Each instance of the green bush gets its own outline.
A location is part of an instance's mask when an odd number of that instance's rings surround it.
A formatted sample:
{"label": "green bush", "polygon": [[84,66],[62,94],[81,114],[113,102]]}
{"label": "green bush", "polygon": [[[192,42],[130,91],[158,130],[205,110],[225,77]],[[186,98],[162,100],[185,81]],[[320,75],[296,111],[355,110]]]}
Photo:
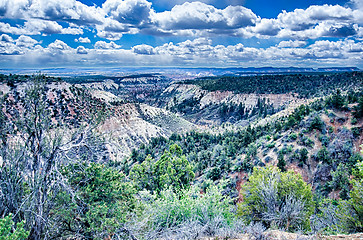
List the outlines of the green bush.
{"label": "green bush", "polygon": [[103,239],[111,235],[126,222],[128,221],[128,216],[135,210],[136,202],[134,195],[136,192],[134,186],[129,182],[124,174],[116,169],[111,167],[96,163],[85,163],[81,164],[75,164],[67,166],[63,170],[64,175],[67,176],[70,186],[69,193],[65,192],[57,198],[57,205],[54,206],[51,213],[56,216],[54,225],[59,224],[56,230],[62,236],[73,236],[76,231],[84,238]]}
{"label": "green bush", "polygon": [[352,186],[352,190],[350,192],[350,199],[346,201],[342,201],[341,206],[342,219],[345,228],[347,232],[363,232],[363,161],[356,163],[356,167],[353,171],[353,179],[349,182]]}
{"label": "green bush", "polygon": [[16,224],[16,228],[13,226],[15,225],[13,221],[12,220],[12,214],[10,214],[4,218],[0,219],[0,240],[24,240],[28,238],[29,232],[24,229],[24,226],[25,222],[23,221]]}
{"label": "green bush", "polygon": [[[139,193],[144,210],[140,217],[143,219],[148,219],[148,223],[144,234],[150,234],[152,232],[157,235],[157,239],[163,238],[164,234],[168,233],[172,230],[175,232],[184,228],[184,240],[187,232],[197,228],[198,236],[217,234],[219,228],[226,228],[231,227],[235,224],[237,220],[235,212],[235,207],[231,198],[222,194],[222,187],[213,185],[207,188],[205,193],[201,193],[201,189],[194,186],[187,190],[183,190],[176,192],[171,188],[161,191],[160,194],[152,194],[148,191],[142,191]],[[195,238],[189,236],[187,239]],[[172,239],[179,239],[178,236]],[[169,239],[171,239],[169,234]]]}
{"label": "green bush", "polygon": [[262,222],[268,228],[272,227],[283,228],[292,231],[300,229],[306,231],[310,231],[310,224],[309,219],[314,210],[314,202],[312,196],[312,187],[303,181],[301,175],[297,174],[292,171],[282,172],[278,169],[274,167],[267,168],[255,168],[247,183],[242,187],[243,202],[239,205],[238,214],[244,218],[248,222]]}
{"label": "green bush", "polygon": [[331,164],[332,162],[331,157],[330,159],[329,153],[326,148],[327,147],[322,147],[317,153],[315,157],[316,161],[320,162],[320,161],[324,163]]}
{"label": "green bush", "polygon": [[294,132],[290,134],[288,138],[290,142],[291,141],[295,141],[297,138],[298,137],[296,133]]}
{"label": "green bush", "polygon": [[319,116],[315,116],[311,122],[309,128],[310,132],[311,131],[314,129],[321,131],[325,128],[325,124],[321,119]]}
{"label": "green bush", "polygon": [[159,160],[156,161],[149,156],[140,164],[135,164],[131,170],[129,177],[135,182],[139,190],[143,190],[144,189],[152,191],[160,192],[161,190],[166,189],[170,186],[172,186],[174,190],[180,190],[189,187],[190,183],[194,178],[194,173],[191,165],[183,154],[181,149],[178,145],[174,144],[170,146],[169,151],[165,151]]}

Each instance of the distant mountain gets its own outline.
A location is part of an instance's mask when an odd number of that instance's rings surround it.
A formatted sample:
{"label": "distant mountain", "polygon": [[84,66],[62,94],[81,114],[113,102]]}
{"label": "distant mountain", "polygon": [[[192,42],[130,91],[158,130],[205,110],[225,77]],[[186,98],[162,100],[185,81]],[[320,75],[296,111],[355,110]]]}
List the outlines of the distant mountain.
{"label": "distant mountain", "polygon": [[59,76],[99,76],[103,75],[117,77],[124,77],[132,75],[134,76],[140,74],[161,74],[171,78],[179,80],[184,79],[199,77],[227,75],[235,75],[239,76],[248,75],[271,74],[305,73],[334,72],[342,72],[361,71],[361,69],[354,67],[339,67],[317,68],[309,68],[287,67],[280,68],[270,67],[253,67],[217,68],[188,68],[168,67],[164,68],[146,67],[123,67],[119,68],[56,68],[34,69],[0,69],[0,73],[7,74],[11,73],[22,74],[34,74],[40,71],[41,72],[48,75]]}

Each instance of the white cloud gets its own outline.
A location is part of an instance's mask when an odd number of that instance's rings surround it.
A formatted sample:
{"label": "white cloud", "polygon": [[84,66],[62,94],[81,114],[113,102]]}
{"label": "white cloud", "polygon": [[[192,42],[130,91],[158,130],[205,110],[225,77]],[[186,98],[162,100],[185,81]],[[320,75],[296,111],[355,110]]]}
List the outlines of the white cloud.
{"label": "white cloud", "polygon": [[78,46],[76,50],[77,54],[88,54],[88,52],[86,48],[82,46]]}
{"label": "white cloud", "polygon": [[67,44],[62,41],[57,39],[58,40],[56,40],[52,43],[48,45],[48,48],[52,50],[58,51],[69,50],[70,48]]}
{"label": "white cloud", "polygon": [[331,20],[338,21],[349,21],[353,19],[353,13],[351,9],[347,8],[337,5],[325,5],[321,6],[313,5],[305,10],[301,9],[296,9],[292,12],[288,12],[284,11],[278,15],[277,19],[280,21],[283,27],[290,29],[294,31],[299,31],[308,29],[320,22],[325,21]]}
{"label": "white cloud", "polygon": [[0,22],[0,32],[12,34],[17,35],[37,35],[44,34],[42,35],[61,34],[66,34],[79,35],[83,34],[83,30],[79,27],[72,27],[64,28],[59,24],[55,21],[51,21],[39,19],[29,19],[29,20],[25,22],[23,26],[12,26],[8,23],[6,23]]}
{"label": "white cloud", "polygon": [[106,14],[121,23],[130,24],[137,26],[142,25],[149,22],[150,18],[151,11],[151,2],[144,0],[107,0],[102,4],[102,8],[106,13]]}
{"label": "white cloud", "polygon": [[111,40],[115,41],[121,39],[123,35],[122,33],[107,31],[100,30],[97,32],[97,36],[103,38],[107,39],[113,41]]}
{"label": "white cloud", "polygon": [[84,4],[79,1],[73,0],[2,0],[2,3],[0,5],[0,14],[7,18],[23,19],[38,18],[48,20],[59,20],[64,21],[77,22],[82,25],[83,24],[90,24],[99,23],[103,22],[103,13],[100,9],[93,6],[88,6]]}
{"label": "white cloud", "polygon": [[253,31],[251,32],[257,33],[263,36],[263,35],[268,36],[275,36],[280,32],[281,28],[279,22],[275,19],[261,19],[256,25],[256,26],[251,29]]}
{"label": "white cloud", "polygon": [[154,55],[155,53],[155,51],[153,47],[149,45],[143,44],[139,45],[137,45],[132,48],[132,51],[137,54],[146,55]]}
{"label": "white cloud", "polygon": [[253,26],[257,20],[257,16],[249,9],[239,6],[230,6],[222,10],[200,2],[187,2],[182,5],[176,5],[169,11],[154,14],[154,21],[163,29],[169,29],[173,30],[188,29],[234,29],[249,26]]}
{"label": "white cloud", "polygon": [[108,43],[104,41],[100,41],[96,42],[94,46],[95,46],[96,49],[117,49],[121,47],[122,46],[118,45],[112,41]]}
{"label": "white cloud", "polygon": [[47,34],[57,34],[62,33],[63,27],[55,21],[50,21],[38,19],[31,19],[24,23],[24,28],[28,33],[38,34],[42,33]]}
{"label": "white cloud", "polygon": [[[125,34],[138,34],[160,36],[164,35],[177,36],[205,37],[226,35],[247,38],[255,37],[260,38],[267,38],[271,37],[301,39],[314,39],[322,37],[330,37],[343,38],[349,36],[362,36],[361,26],[363,22],[363,0],[352,0],[353,8],[336,5],[314,5],[304,9],[296,9],[291,12],[282,11],[275,19],[262,18],[243,6],[228,6],[222,9],[217,8],[211,4],[219,6],[230,4],[234,1],[226,1],[222,4],[215,0],[189,1],[179,0],[174,2],[175,6],[170,11],[156,12],[152,7],[151,1],[145,0],[106,0],[101,7],[88,6],[76,0],[0,0],[0,18],[23,19],[26,23],[17,25],[0,22],[0,32],[14,35],[65,34],[82,35],[84,29],[96,30],[99,37],[114,41],[119,40]],[[235,0],[238,4],[242,0]],[[70,27],[64,27],[66,23]]]}
{"label": "white cloud", "polygon": [[17,39],[15,40],[16,44],[16,46],[21,47],[31,48],[32,47],[39,43],[38,41],[28,36],[22,35]]}
{"label": "white cloud", "polygon": [[306,41],[302,41],[296,40],[297,41],[290,40],[288,41],[281,41],[277,46],[277,47],[282,48],[295,48],[302,47],[306,46],[307,42]]}
{"label": "white cloud", "polygon": [[77,39],[75,39],[75,42],[86,43],[91,43],[91,40],[87,37],[80,37]]}
{"label": "white cloud", "polygon": [[4,66],[16,66],[20,61],[23,65],[34,66],[70,66],[74,66],[78,65],[85,66],[113,65],[158,66],[189,66],[193,67],[202,66],[257,66],[266,65],[279,67],[284,66],[357,66],[362,67],[363,47],[363,43],[359,41],[349,40],[332,41],[322,40],[316,41],[312,44],[306,46],[307,42],[301,41],[283,41],[275,46],[272,46],[265,49],[251,47],[247,47],[242,44],[230,45],[227,46],[219,45],[214,46],[210,39],[206,38],[198,38],[193,40],[189,40],[177,43],[168,43],[155,47],[147,45],[137,45],[130,49],[121,49],[120,46],[112,42],[108,43],[100,41],[95,44],[98,47],[94,49],[87,49],[82,46],[75,48],[70,47],[62,41],[57,40],[44,48],[38,44],[19,47],[13,42],[0,41],[0,54],[2,55],[1,62],[8,60]]}
{"label": "white cloud", "polygon": [[13,38],[10,36],[6,34],[2,34],[1,36],[0,34],[0,41],[7,42],[13,42]]}
{"label": "white cloud", "polygon": [[0,41],[0,55],[20,55],[25,53],[18,47],[13,43]]}

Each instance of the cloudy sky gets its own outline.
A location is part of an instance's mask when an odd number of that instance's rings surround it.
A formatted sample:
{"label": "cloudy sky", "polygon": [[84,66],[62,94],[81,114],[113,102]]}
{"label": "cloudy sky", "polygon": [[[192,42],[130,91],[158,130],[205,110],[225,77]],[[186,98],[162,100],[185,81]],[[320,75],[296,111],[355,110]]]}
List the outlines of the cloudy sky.
{"label": "cloudy sky", "polygon": [[168,66],[185,67],[259,67],[265,66],[282,67],[313,67],[352,66],[363,68],[363,0],[203,0],[197,1],[169,0],[0,0],[0,68],[35,68],[79,66],[84,67]]}

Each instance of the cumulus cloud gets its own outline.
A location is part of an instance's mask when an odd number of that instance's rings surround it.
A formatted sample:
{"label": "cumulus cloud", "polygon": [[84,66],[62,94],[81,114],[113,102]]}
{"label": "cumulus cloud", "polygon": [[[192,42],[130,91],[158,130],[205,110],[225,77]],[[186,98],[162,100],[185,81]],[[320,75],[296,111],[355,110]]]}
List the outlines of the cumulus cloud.
{"label": "cumulus cloud", "polygon": [[48,48],[52,50],[58,51],[69,50],[70,48],[67,44],[62,41],[57,39],[58,40],[56,40],[52,43],[48,45]]}
{"label": "cumulus cloud", "polygon": [[311,44],[304,41],[283,41],[276,45],[263,49],[264,48],[247,47],[240,43],[226,46],[220,45],[214,45],[210,39],[206,38],[198,38],[193,40],[188,40],[177,43],[170,42],[154,47],[147,45],[137,45],[129,49],[121,49],[120,46],[112,42],[108,43],[100,41],[95,44],[97,48],[91,49],[87,49],[82,46],[76,48],[72,48],[62,41],[57,40],[44,48],[37,44],[32,47],[30,45],[21,47],[16,45],[15,40],[11,42],[0,41],[0,54],[3,55],[2,60],[7,59],[13,59],[6,64],[13,64],[17,61],[37,66],[48,65],[69,65],[73,66],[78,65],[100,65],[100,64],[127,65],[174,66],[260,66],[262,61],[265,65],[278,66],[324,66],[328,65],[335,66],[340,65],[345,66],[349,65],[362,67],[363,47],[363,42],[350,39],[336,41],[318,40]]}
{"label": "cumulus cloud", "polygon": [[[84,28],[97,30],[97,36],[112,41],[119,40],[125,34],[131,34],[183,36],[202,36],[207,37],[219,35],[227,35],[248,38],[254,37],[261,38],[268,38],[272,37],[285,38],[315,39],[321,37],[328,37],[343,38],[349,36],[362,36],[363,13],[362,0],[352,0],[353,8],[336,5],[314,5],[304,9],[296,9],[290,12],[283,11],[276,18],[268,19],[259,17],[249,9],[242,6],[231,5],[221,9],[214,6],[221,6],[227,4],[217,4],[217,0],[189,1],[179,0],[174,2],[175,6],[169,11],[155,12],[150,1],[146,0],[106,0],[101,7],[88,6],[76,0],[1,0],[0,5],[0,17],[5,18],[26,20],[24,24],[14,25],[7,23],[0,22],[0,32],[19,35],[24,34],[29,35],[48,34],[65,34],[82,35]],[[70,27],[63,27],[67,23]]]}
{"label": "cumulus cloud", "polygon": [[77,39],[75,39],[75,42],[86,43],[91,43],[91,40],[87,37],[80,37]]}
{"label": "cumulus cloud", "polygon": [[302,41],[296,40],[297,41],[290,40],[288,41],[281,41],[277,46],[280,48],[294,48],[306,46],[307,42],[306,41]]}
{"label": "cumulus cloud", "polygon": [[30,48],[39,43],[38,41],[28,36],[22,35],[17,39],[16,38],[16,42],[15,40],[17,46],[19,47],[23,47]]}
{"label": "cumulus cloud", "polygon": [[353,13],[351,9],[347,8],[337,5],[325,5],[321,6],[313,5],[305,10],[301,9],[296,9],[292,12],[286,12],[284,9],[283,12],[278,15],[277,19],[281,23],[283,27],[288,28],[295,31],[299,31],[307,29],[313,26],[322,21],[332,20],[336,20],[347,21],[353,19]]}
{"label": "cumulus cloud", "polygon": [[8,23],[6,23],[0,22],[0,32],[2,32],[17,35],[37,35],[44,34],[42,35],[61,34],[69,34],[78,35],[83,34],[83,30],[79,27],[69,27],[65,28],[55,21],[51,21],[38,19],[31,19],[27,21],[26,21],[23,26],[19,25],[13,26]]}
{"label": "cumulus cloud", "polygon": [[146,55],[154,55],[155,53],[155,51],[153,47],[149,45],[143,44],[139,45],[137,45],[132,48],[132,51],[137,54]]}
{"label": "cumulus cloud", "polygon": [[20,55],[25,53],[21,51],[21,49],[14,44],[12,43],[0,41],[0,55]]}
{"label": "cumulus cloud", "polygon": [[103,13],[97,8],[93,6],[88,6],[84,4],[79,1],[73,0],[3,0],[0,6],[0,12],[1,16],[8,18],[20,19],[24,19],[37,18],[48,20],[57,20],[75,22],[82,24],[101,23],[103,20]]}
{"label": "cumulus cloud", "polygon": [[95,46],[96,49],[117,49],[121,47],[122,46],[118,45],[112,41],[108,43],[104,41],[97,41],[94,46]]}
{"label": "cumulus cloud", "polygon": [[77,54],[88,54],[88,52],[85,47],[81,46],[78,46],[76,50]]}
{"label": "cumulus cloud", "polygon": [[33,50],[36,45],[40,43],[31,37],[22,35],[15,40],[11,37],[9,35],[3,34],[0,37],[0,54],[3,55],[21,55],[31,50]]}
{"label": "cumulus cloud", "polygon": [[182,5],[177,5],[172,8],[171,11],[167,11],[155,14],[155,20],[161,28],[166,29],[178,30],[179,29],[214,29],[237,28],[254,25],[258,17],[249,9],[239,6],[230,6],[222,10],[200,2],[187,2]]}
{"label": "cumulus cloud", "polygon": [[1,36],[0,34],[0,41],[7,42],[13,42],[13,38],[10,36],[6,34],[2,34]]}
{"label": "cumulus cloud", "polygon": [[275,36],[279,33],[281,29],[280,25],[278,21],[274,19],[260,19],[262,20],[258,22],[254,28],[252,28],[252,31],[261,35],[270,36]]}
{"label": "cumulus cloud", "polygon": [[131,24],[135,26],[142,25],[148,23],[150,19],[151,9],[151,2],[144,0],[107,0],[102,4],[102,8],[106,13],[107,15],[118,21],[122,23]]}

